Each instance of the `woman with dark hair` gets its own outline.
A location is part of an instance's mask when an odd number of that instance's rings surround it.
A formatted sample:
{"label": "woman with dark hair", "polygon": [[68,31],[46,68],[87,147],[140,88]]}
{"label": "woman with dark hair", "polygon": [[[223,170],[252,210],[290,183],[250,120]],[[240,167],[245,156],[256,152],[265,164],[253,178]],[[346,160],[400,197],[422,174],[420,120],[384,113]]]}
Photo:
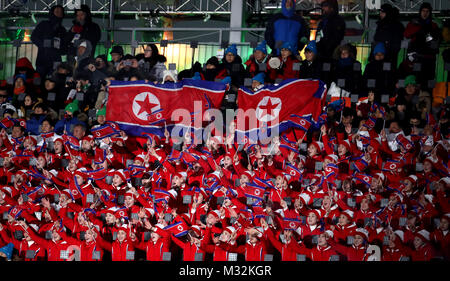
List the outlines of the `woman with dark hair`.
{"label": "woman with dark hair", "polygon": [[163,74],[164,70],[166,70],[165,62],[168,61],[164,55],[159,54],[159,50],[155,44],[150,44],[145,47],[144,52],[144,56],[138,60],[139,68],[140,72],[142,72],[146,80],[162,82]]}

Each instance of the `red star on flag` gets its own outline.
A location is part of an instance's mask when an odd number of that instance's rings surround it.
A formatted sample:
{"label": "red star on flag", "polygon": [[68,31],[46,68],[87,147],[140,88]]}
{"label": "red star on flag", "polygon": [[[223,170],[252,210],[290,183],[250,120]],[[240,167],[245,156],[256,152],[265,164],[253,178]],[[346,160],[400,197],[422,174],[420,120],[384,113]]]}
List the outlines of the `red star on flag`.
{"label": "red star on flag", "polygon": [[137,115],[139,115],[144,112],[151,113],[151,109],[159,104],[152,103],[151,104],[150,99],[148,95],[147,95],[144,100],[140,101],[136,100],[136,103],[138,103],[140,107],[140,109]]}
{"label": "red star on flag", "polygon": [[274,104],[272,104],[272,102],[271,98],[269,98],[266,105],[261,105],[259,108],[264,112],[261,115],[262,117],[266,115],[267,114],[273,116],[272,111],[277,108],[278,103]]}

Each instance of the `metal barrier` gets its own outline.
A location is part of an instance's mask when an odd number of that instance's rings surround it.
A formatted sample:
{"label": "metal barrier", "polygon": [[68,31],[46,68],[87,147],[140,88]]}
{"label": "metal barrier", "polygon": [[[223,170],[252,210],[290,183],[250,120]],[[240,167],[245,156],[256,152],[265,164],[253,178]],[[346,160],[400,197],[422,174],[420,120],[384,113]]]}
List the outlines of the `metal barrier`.
{"label": "metal barrier", "polygon": [[[211,57],[220,54],[221,50],[223,51],[223,45],[224,32],[237,31],[254,33],[259,42],[264,38],[259,34],[266,30],[263,28],[118,28],[114,31],[131,32],[130,43],[120,44],[124,49],[124,53],[136,54],[142,53],[146,44],[155,43],[160,51],[167,59],[166,65],[175,64],[178,71],[188,69],[197,61],[203,64]],[[37,54],[37,47],[30,42],[21,42],[20,46],[17,46],[16,42],[0,42],[0,79],[6,79],[10,77],[14,74],[15,62],[22,57],[28,57],[34,66]],[[167,46],[161,47],[160,42],[140,42],[135,39],[138,33],[148,31],[183,32],[197,32],[201,35],[192,36],[174,40],[167,41]],[[442,51],[450,46],[447,44],[441,45],[436,65],[436,82],[446,81],[447,77],[447,72],[442,57]],[[361,62],[363,72],[371,50],[370,44],[355,43],[357,50],[357,60]],[[243,43],[237,43],[238,53],[244,62],[249,58],[253,51],[252,47],[256,42],[247,42]],[[206,32],[217,33],[219,39],[214,42],[203,42],[192,41],[202,36]],[[109,55],[110,48],[104,47],[110,45],[100,41],[96,49],[96,55],[103,54]],[[399,53],[399,61],[405,58],[405,48]],[[29,31],[34,27],[21,27]],[[10,27],[7,29],[18,29],[18,27]],[[196,46],[192,47],[190,46],[194,42]]]}

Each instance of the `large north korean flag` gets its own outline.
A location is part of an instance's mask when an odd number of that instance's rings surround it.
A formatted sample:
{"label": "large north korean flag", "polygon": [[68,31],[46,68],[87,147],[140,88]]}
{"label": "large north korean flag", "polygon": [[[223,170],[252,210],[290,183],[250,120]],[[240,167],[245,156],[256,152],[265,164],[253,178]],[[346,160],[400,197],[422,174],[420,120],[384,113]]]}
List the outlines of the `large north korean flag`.
{"label": "large north korean flag", "polygon": [[[193,115],[200,117],[207,109],[220,107],[226,90],[226,84],[199,80],[185,79],[178,83],[154,84],[141,81],[128,82],[118,81],[112,81],[109,87],[109,94],[106,115],[106,119],[110,121],[114,121],[119,124],[121,130],[123,130],[129,135],[140,136],[144,133],[150,133],[159,135],[163,135],[165,125],[173,127],[173,124],[178,124],[180,120],[172,120],[172,114],[177,110],[182,109],[190,113],[189,121],[189,127]],[[196,101],[198,106],[193,107]]]}
{"label": "large north korean flag", "polygon": [[[307,130],[311,122],[317,122],[323,106],[325,104],[326,90],[326,86],[321,80],[299,79],[288,79],[276,86],[271,85],[254,92],[244,87],[240,88],[238,94],[238,105],[242,115],[237,117],[237,133],[246,135],[253,139],[256,134],[265,133],[269,136],[276,128],[280,133],[292,127]],[[239,120],[244,121],[239,124]]]}

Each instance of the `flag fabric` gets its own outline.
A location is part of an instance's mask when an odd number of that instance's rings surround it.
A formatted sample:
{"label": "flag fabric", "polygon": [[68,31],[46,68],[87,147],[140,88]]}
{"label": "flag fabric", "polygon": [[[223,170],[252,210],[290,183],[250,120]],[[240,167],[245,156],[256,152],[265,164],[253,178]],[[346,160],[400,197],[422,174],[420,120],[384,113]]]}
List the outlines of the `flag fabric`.
{"label": "flag fabric", "polygon": [[115,130],[110,124],[104,124],[104,125],[91,129],[92,135],[97,139],[102,139],[108,137],[110,137],[114,135],[119,134],[119,131]]}
{"label": "flag fabric", "polygon": [[[145,83],[142,81],[127,82],[121,81],[112,81],[109,87],[109,92],[108,105],[106,113],[106,119],[117,123],[121,130],[125,131],[128,135],[136,136],[140,136],[144,133],[149,133],[163,136],[166,123],[168,131],[171,131],[175,124],[186,127],[201,127],[201,123],[197,126],[197,124],[191,124],[191,120],[190,113],[199,111],[203,114],[204,111],[210,108],[219,108],[222,102],[226,89],[226,85],[222,83],[208,81],[188,79],[176,83],[162,84]],[[176,120],[172,121],[172,114],[180,111],[187,112],[188,120]]]}
{"label": "flag fabric", "polygon": [[293,180],[297,180],[300,181],[302,177],[302,173],[298,168],[293,165],[289,163],[285,163],[284,168],[284,169],[288,175],[289,174],[293,179]]}
{"label": "flag fabric", "polygon": [[395,172],[400,168],[402,167],[402,163],[401,162],[396,160],[389,159],[384,162],[382,169],[382,171],[390,171]]}
{"label": "flag fabric", "polygon": [[301,221],[297,219],[291,218],[283,218],[283,229],[286,230],[294,230],[294,231],[299,227],[301,226]]}
{"label": "flag fabric", "polygon": [[354,179],[364,184],[368,187],[370,187],[372,182],[373,177],[369,175],[365,174],[357,173],[353,176]]}
{"label": "flag fabric", "polygon": [[336,164],[332,163],[328,163],[324,168],[325,173],[325,177],[328,182],[334,182],[339,172],[339,168]]}
{"label": "flag fabric", "polygon": [[86,171],[86,174],[88,174],[88,178],[92,180],[100,180],[106,177],[108,172],[105,168],[101,168],[94,170],[90,170]]}
{"label": "flag fabric", "polygon": [[64,142],[64,143],[67,147],[75,150],[79,150],[80,148],[80,142],[76,137],[65,134],[61,136],[63,137],[62,138]]}
{"label": "flag fabric", "polygon": [[289,120],[293,123],[293,127],[299,128],[300,129],[306,132],[307,131],[308,131],[312,124],[311,116],[310,115],[302,116],[295,114],[291,114],[288,119]]}
{"label": "flag fabric", "polygon": [[262,200],[264,196],[265,190],[266,189],[256,184],[251,183],[247,183],[245,187],[245,195],[248,197],[255,199]]}
{"label": "flag fabric", "polygon": [[158,202],[165,201],[167,203],[172,195],[167,191],[165,190],[159,189],[155,189],[154,194],[155,203],[160,203]]}
{"label": "flag fabric", "polygon": [[267,179],[267,180],[261,178],[257,176],[256,175],[253,179],[253,183],[260,187],[265,189],[270,188],[275,189],[275,188],[272,183],[271,180]]}
{"label": "flag fabric", "polygon": [[14,121],[8,117],[3,118],[0,122],[0,126],[6,129],[7,129],[13,126],[14,125]]}
{"label": "flag fabric", "polygon": [[188,232],[188,228],[187,224],[183,221],[180,221],[173,224],[167,226],[163,229],[172,233],[176,237],[180,237],[186,235]]}
{"label": "flag fabric", "polygon": [[[326,95],[326,86],[321,80],[303,79],[286,79],[277,86],[271,85],[266,86],[255,93],[244,87],[241,87],[238,92],[238,101],[239,109],[237,117],[236,135],[247,135],[250,139],[254,140],[258,139],[260,134],[264,134],[261,129],[263,126],[267,132],[263,132],[266,136],[270,136],[278,131],[280,133],[292,127],[300,127],[298,122],[302,121],[307,128],[306,121],[316,122],[321,114]],[[290,119],[293,114],[298,116],[293,120]],[[309,118],[311,119],[301,119],[298,117]]]}

